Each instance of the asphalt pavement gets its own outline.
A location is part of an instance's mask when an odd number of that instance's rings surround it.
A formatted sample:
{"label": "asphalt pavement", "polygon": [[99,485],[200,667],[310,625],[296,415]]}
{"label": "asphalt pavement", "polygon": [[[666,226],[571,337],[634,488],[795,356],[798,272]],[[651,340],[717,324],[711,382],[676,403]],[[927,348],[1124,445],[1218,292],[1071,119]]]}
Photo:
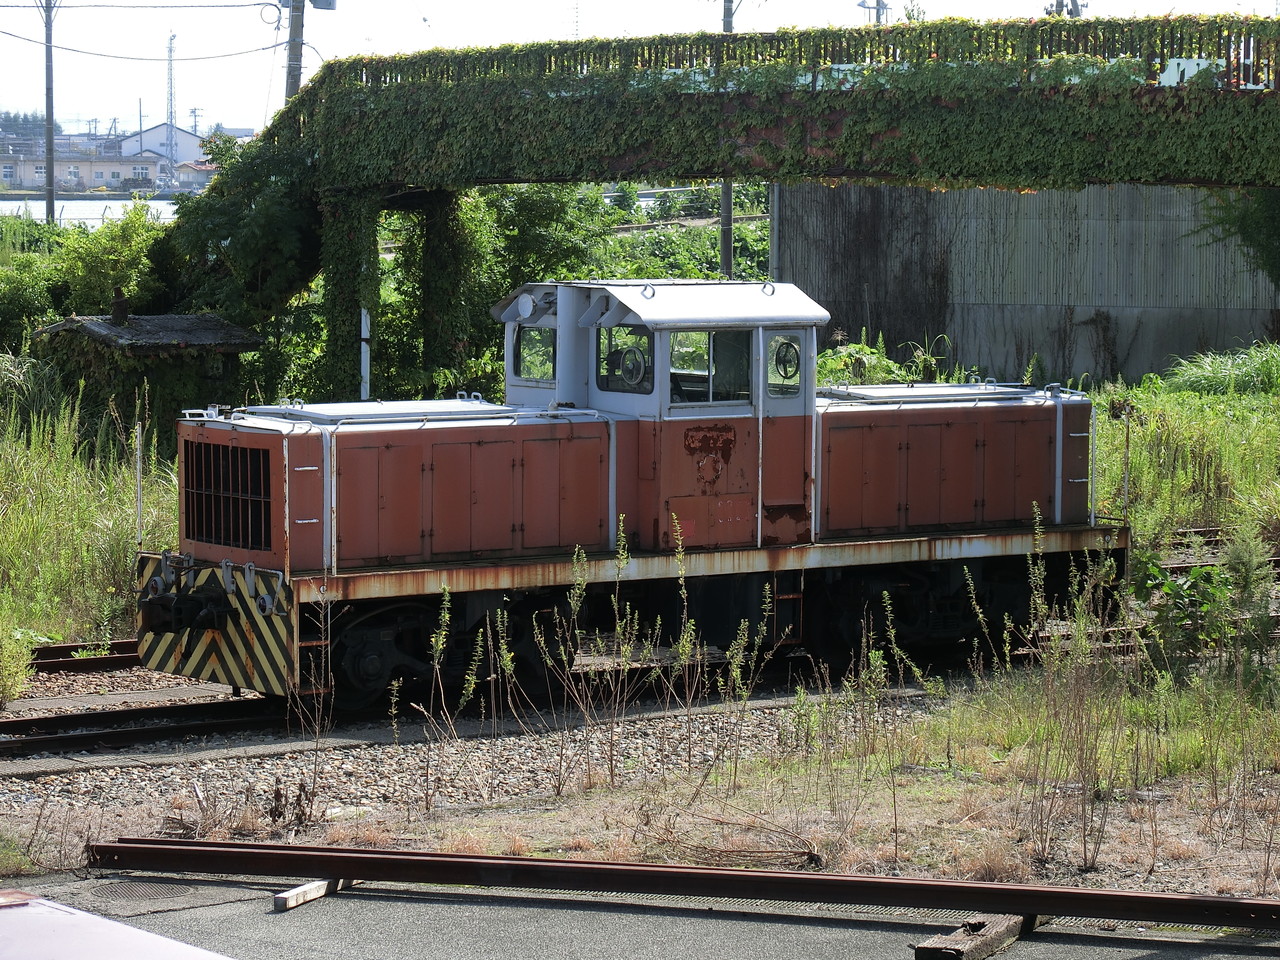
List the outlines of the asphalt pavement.
{"label": "asphalt pavement", "polygon": [[[273,895],[291,887],[291,881],[140,874],[80,878],[63,876],[28,879],[15,885],[47,899],[237,960],[534,960],[545,957],[569,960],[847,960],[851,958],[913,958],[915,944],[958,927],[967,915],[950,911],[787,904],[702,898],[582,896],[385,883],[365,883],[281,913],[274,910]],[[1280,933],[1256,935],[1194,928],[1154,929],[1134,924],[1063,921],[1043,927],[999,955],[1010,960],[1180,960],[1280,956]],[[4,914],[0,911],[0,960],[29,960],[4,934]],[[88,951],[64,960],[136,960],[137,956]]]}

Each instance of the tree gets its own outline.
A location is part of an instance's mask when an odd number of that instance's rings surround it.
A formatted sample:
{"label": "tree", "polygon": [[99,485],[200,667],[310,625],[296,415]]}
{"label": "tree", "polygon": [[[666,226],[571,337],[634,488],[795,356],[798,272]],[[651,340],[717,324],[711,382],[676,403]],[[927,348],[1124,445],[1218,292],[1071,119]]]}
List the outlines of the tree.
{"label": "tree", "polygon": [[0,269],[0,351],[15,354],[21,349],[32,328],[48,318],[53,306],[37,257],[24,255],[16,260],[9,269]]}
{"label": "tree", "polygon": [[[702,227],[677,226],[620,234],[605,241],[600,257],[608,266],[609,276],[639,279],[659,278],[713,279],[719,276],[719,230],[715,225]],[[733,263],[734,278],[744,280],[768,280],[769,230],[766,221],[739,224],[734,234]]]}
{"label": "tree", "polygon": [[110,313],[114,289],[119,288],[132,303],[133,313],[145,313],[149,301],[160,292],[160,285],[151,266],[150,255],[152,245],[164,231],[145,203],[139,202],[129,205],[123,218],[106,222],[96,230],[71,232],[56,259],[56,265],[67,288],[66,300],[58,305],[62,311],[88,315],[102,315]]}
{"label": "tree", "polygon": [[615,192],[610,199],[611,204],[616,207],[622,216],[628,218],[633,217],[639,205],[639,193],[636,185],[628,182],[617,183]]}
{"label": "tree", "polygon": [[170,231],[174,258],[181,266],[172,284],[180,289],[184,310],[212,309],[241,326],[257,330],[310,286],[320,266],[320,213],[305,182],[310,159],[299,154],[299,150],[256,139],[242,147],[228,134],[214,134],[203,143],[211,161],[220,166],[219,174],[203,194],[177,196],[178,216]]}
{"label": "tree", "polygon": [[[35,137],[43,137],[45,132],[45,118],[43,113],[20,113],[9,111],[0,111],[0,133],[22,138]],[[55,121],[54,126],[54,134],[61,134],[63,130],[60,124]]]}
{"label": "tree", "polygon": [[397,251],[383,281],[383,302],[374,335],[373,364],[375,391],[384,399],[450,395],[458,390],[479,391],[490,397],[500,395],[502,379],[502,328],[488,315],[490,306],[525,282],[601,275],[601,252],[617,215],[599,188],[565,184],[529,184],[478,188],[459,194],[440,192],[419,210],[391,216],[387,229]]}

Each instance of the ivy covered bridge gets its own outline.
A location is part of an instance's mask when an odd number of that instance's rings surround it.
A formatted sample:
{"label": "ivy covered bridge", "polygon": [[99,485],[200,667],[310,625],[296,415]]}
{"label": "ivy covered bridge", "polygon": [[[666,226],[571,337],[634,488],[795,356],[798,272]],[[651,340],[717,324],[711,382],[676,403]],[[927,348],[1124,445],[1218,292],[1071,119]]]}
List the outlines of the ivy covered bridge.
{"label": "ivy covered bridge", "polygon": [[245,319],[270,315],[323,269],[328,378],[335,398],[356,394],[360,310],[378,305],[377,224],[382,209],[414,210],[426,239],[422,270],[433,272],[440,303],[423,303],[424,323],[447,299],[457,191],[487,183],[653,181],[721,178],[792,181],[811,179],[1036,189],[1119,183],[1280,186],[1280,21],[1245,17],[1180,17],[1134,20],[951,21],[757,35],[724,34],[552,43],[329,62],[205,194],[184,205],[175,237],[217,283],[219,307]]}

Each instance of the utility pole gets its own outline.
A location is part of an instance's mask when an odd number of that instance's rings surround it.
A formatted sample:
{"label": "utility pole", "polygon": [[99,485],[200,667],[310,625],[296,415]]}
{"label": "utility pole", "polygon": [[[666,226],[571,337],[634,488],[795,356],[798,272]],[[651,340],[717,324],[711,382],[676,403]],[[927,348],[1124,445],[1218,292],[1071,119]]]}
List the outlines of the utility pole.
{"label": "utility pole", "polygon": [[45,40],[46,54],[45,63],[46,85],[45,110],[45,179],[46,221],[52,225],[55,221],[55,174],[53,84],[53,19],[57,0],[43,0],[42,12],[45,25]]}
{"label": "utility pole", "polygon": [[[727,173],[722,178],[720,210],[720,271],[725,279],[732,279],[733,231],[733,184]],[[734,0],[723,0],[723,33],[733,34]]]}
{"label": "utility pole", "polygon": [[[287,45],[287,59],[285,96],[286,102],[298,93],[301,83],[304,11],[306,0],[289,0],[290,11],[289,30],[289,37]],[[312,5],[317,9],[332,10],[336,8],[336,0],[311,0]],[[278,0],[281,6],[284,7],[284,0]]]}
{"label": "utility pole", "polygon": [[1045,14],[1052,16],[1061,16],[1065,15],[1070,18],[1082,18],[1082,7],[1088,5],[1080,0],[1055,0],[1045,6]]}
{"label": "utility pole", "polygon": [[192,118],[192,133],[198,136],[199,132],[198,126],[201,112],[201,108],[197,107],[192,107],[189,112]]}
{"label": "utility pole", "polygon": [[290,0],[289,36],[287,50],[287,59],[285,96],[286,102],[296,95],[300,87],[305,0]]}

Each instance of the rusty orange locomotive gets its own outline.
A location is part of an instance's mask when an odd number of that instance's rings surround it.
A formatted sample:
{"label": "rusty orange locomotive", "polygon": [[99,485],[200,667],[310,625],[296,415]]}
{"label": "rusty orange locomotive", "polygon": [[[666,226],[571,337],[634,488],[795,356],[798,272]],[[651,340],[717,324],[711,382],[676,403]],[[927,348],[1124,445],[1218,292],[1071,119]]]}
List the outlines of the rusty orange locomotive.
{"label": "rusty orange locomotive", "polygon": [[139,554],[139,640],[144,664],[157,669],[281,695],[333,685],[342,703],[368,703],[398,677],[421,678],[442,667],[438,629],[446,593],[452,632],[445,664],[465,663],[477,628],[501,609],[518,658],[531,663],[537,616],[562,608],[575,584],[584,597],[580,618],[612,621],[615,595],[668,625],[688,614],[709,646],[728,644],[745,618],[777,644],[799,643],[817,657],[842,666],[855,649],[866,610],[889,596],[899,638],[956,638],[972,626],[972,593],[991,610],[1017,616],[1027,599],[1027,557],[1034,552],[1059,569],[1075,556],[1127,548],[1127,528],[1097,519],[1091,507],[1092,407],[1087,395],[1064,389],[974,383],[820,387],[815,383],[816,343],[829,314],[792,284],[710,281],[586,281],[524,285],[492,309],[505,328],[505,403],[464,395],[451,400],[274,405],[186,412],[177,424],[181,541],[175,550]]}

